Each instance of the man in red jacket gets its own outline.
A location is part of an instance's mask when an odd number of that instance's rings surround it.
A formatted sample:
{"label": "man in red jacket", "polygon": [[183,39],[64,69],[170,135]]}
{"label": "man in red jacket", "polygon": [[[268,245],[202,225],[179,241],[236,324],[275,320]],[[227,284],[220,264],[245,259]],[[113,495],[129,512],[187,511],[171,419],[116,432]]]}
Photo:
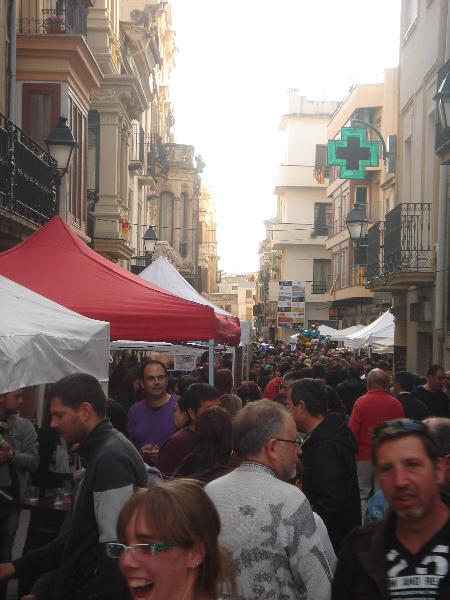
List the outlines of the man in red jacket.
{"label": "man in red jacket", "polygon": [[386,372],[381,369],[377,368],[370,371],[367,378],[368,392],[356,400],[350,418],[349,425],[358,443],[358,452],[356,456],[358,477],[360,490],[361,508],[363,514],[373,483],[373,470],[371,460],[371,436],[373,428],[378,424],[384,421],[393,420],[404,417],[404,410],[402,404],[388,392],[389,380]]}

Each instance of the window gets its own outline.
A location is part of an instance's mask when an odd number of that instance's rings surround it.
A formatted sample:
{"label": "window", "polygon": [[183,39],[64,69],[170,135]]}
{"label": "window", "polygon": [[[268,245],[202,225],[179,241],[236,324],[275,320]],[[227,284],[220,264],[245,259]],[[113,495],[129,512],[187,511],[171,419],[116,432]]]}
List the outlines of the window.
{"label": "window", "polygon": [[246,292],[246,299],[252,299],[252,291],[251,289],[247,289]]}
{"label": "window", "polygon": [[[183,192],[180,195],[180,201],[179,205],[180,209],[179,220],[179,252],[184,259],[187,255],[187,231],[188,199],[187,194]],[[201,243],[204,241],[202,235],[199,243]],[[199,232],[202,233],[202,227]]]}
{"label": "window", "polygon": [[324,293],[328,290],[330,283],[330,275],[331,261],[324,259],[314,259],[313,264],[313,277],[312,292],[313,294]]}
{"label": "window", "polygon": [[46,148],[45,141],[51,129],[56,126],[61,111],[60,102],[60,86],[57,84],[38,84],[24,83],[22,91],[22,129],[34,140],[44,148]]}
{"label": "window", "polygon": [[328,236],[332,225],[332,203],[315,203],[314,208],[314,234],[317,236]]}
{"label": "window", "polygon": [[333,277],[332,285],[333,289],[340,289],[341,285],[340,284],[340,277],[339,262],[340,260],[339,253],[337,252],[333,254],[332,259],[332,279]]}
{"label": "window", "polygon": [[231,287],[232,291],[236,291],[238,290],[238,286],[236,285],[235,285]]}
{"label": "window", "polygon": [[348,249],[346,248],[341,251],[340,262],[340,278],[341,288],[345,288],[349,286],[348,275]]}
{"label": "window", "polygon": [[368,210],[368,188],[364,186],[355,186],[355,205],[359,206],[364,212],[364,214],[367,218]]}
{"label": "window", "polygon": [[160,196],[160,233],[159,238],[164,241],[166,241],[170,244],[172,244],[173,236],[173,194],[169,192],[163,192]]}
{"label": "window", "polygon": [[69,96],[68,125],[78,145],[77,149],[74,151],[68,173],[68,208],[72,217],[72,223],[80,228],[86,220],[87,176],[87,115],[83,112],[74,99]]}
{"label": "window", "polygon": [[404,0],[402,4],[403,11],[402,12],[402,32],[403,40],[406,41],[410,36],[413,30],[417,20],[418,16],[418,0]]}

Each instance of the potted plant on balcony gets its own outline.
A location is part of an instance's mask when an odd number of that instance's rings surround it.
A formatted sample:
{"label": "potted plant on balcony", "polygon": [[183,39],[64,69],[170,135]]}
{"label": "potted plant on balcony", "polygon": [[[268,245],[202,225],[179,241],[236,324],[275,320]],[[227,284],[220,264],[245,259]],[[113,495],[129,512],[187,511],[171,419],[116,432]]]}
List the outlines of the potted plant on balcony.
{"label": "potted plant on balcony", "polygon": [[45,29],[47,33],[56,34],[64,32],[64,27],[65,23],[63,15],[49,15],[44,21]]}

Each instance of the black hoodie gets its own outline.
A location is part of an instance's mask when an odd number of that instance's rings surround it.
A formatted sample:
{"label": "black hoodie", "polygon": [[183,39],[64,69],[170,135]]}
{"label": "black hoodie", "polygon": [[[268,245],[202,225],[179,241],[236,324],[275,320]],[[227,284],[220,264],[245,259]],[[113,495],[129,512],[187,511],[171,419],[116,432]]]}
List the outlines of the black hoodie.
{"label": "black hoodie", "polygon": [[333,547],[337,550],[343,538],[354,527],[360,525],[361,519],[360,498],[355,459],[354,457],[357,451],[357,443],[351,431],[347,426],[345,416],[337,413],[329,413],[306,440],[303,445],[303,463],[304,467],[303,490],[315,512],[321,516],[327,528]]}

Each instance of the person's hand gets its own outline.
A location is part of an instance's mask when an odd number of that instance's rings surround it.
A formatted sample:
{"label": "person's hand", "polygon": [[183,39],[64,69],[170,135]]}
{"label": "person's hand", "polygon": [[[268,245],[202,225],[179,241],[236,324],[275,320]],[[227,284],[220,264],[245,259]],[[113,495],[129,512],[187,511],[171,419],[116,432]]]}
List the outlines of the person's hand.
{"label": "person's hand", "polygon": [[12,458],[13,454],[13,451],[10,445],[5,441],[4,440],[0,447],[0,464],[4,464],[8,462]]}
{"label": "person's hand", "polygon": [[8,563],[4,563],[0,564],[0,580],[4,580],[9,579],[15,576],[16,572],[16,570],[14,566],[11,562],[6,562]]}
{"label": "person's hand", "polygon": [[154,464],[157,460],[159,451],[159,447],[157,445],[149,444],[145,444],[141,449],[141,454],[145,462],[152,464]]}

